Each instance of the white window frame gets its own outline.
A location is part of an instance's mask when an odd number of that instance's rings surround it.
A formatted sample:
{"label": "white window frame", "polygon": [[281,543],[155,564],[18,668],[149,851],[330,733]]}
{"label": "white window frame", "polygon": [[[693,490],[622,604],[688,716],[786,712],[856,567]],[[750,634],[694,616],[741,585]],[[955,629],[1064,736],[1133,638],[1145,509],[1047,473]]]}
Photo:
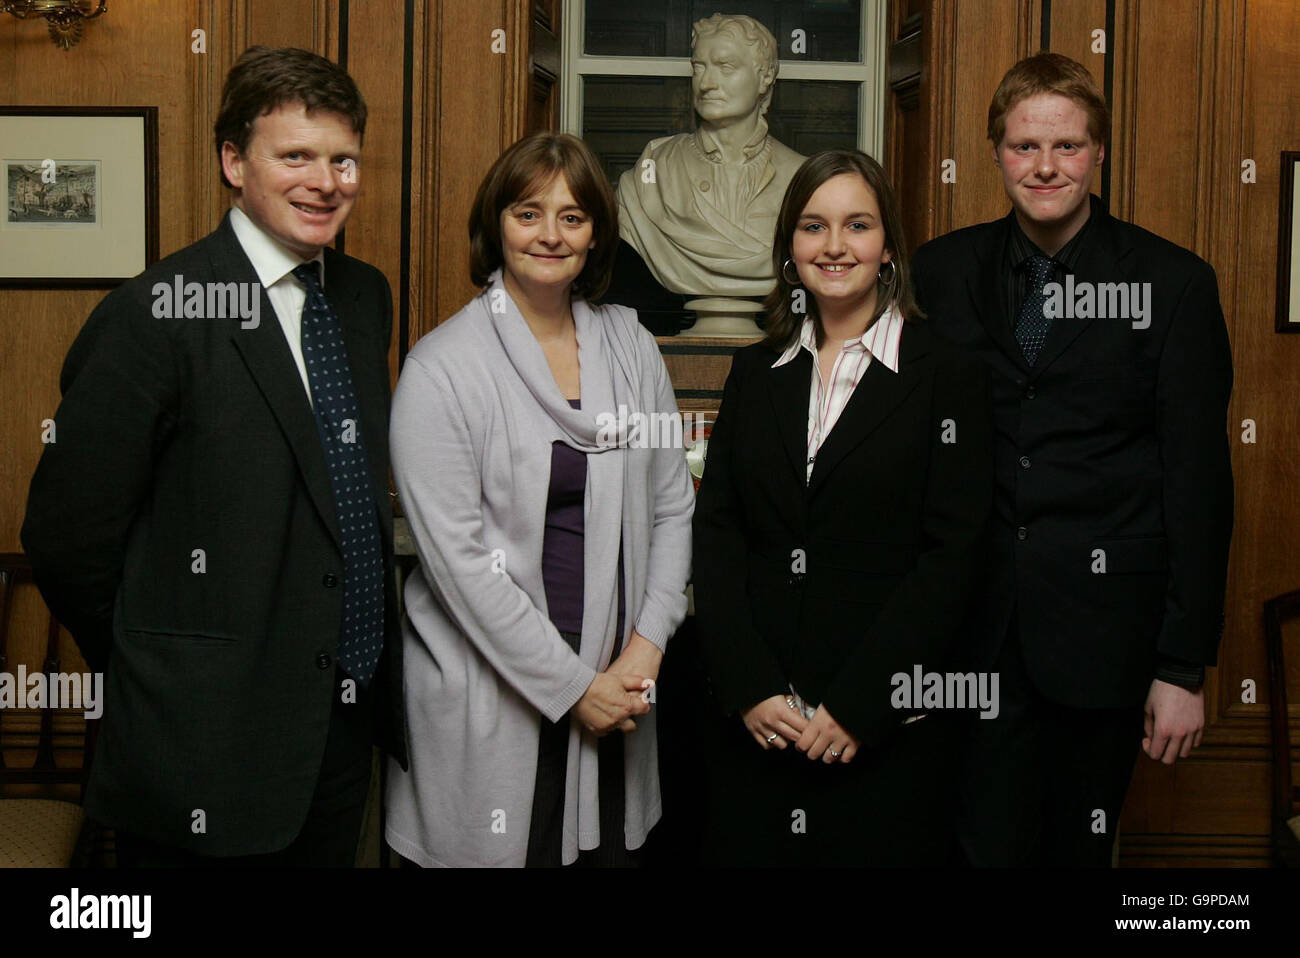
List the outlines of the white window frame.
{"label": "white window frame", "polygon": [[[778,80],[820,80],[858,83],[858,148],[880,160],[884,146],[887,34],[886,26],[887,0],[861,0],[861,63],[783,59],[779,61]],[[562,75],[560,87],[561,130],[582,137],[583,97],[583,77],[590,75],[610,75],[648,77],[692,77],[690,58],[592,56],[583,54],[582,46],[585,29],[585,0],[562,0]],[[778,48],[786,46],[783,38],[778,38]]]}

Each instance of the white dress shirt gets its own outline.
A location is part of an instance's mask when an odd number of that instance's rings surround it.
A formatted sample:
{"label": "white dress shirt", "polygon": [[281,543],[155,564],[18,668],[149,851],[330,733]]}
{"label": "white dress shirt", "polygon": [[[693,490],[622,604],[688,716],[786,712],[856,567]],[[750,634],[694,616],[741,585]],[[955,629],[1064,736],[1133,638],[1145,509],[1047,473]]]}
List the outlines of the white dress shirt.
{"label": "white dress shirt", "polygon": [[[232,207],[230,213],[232,227],[241,246],[251,262],[262,286],[266,290],[299,372],[310,404],[311,400],[310,386],[301,341],[301,321],[307,290],[291,271],[304,262],[258,226],[239,207]],[[319,263],[322,288],[325,284],[323,251],[310,261]]]}
{"label": "white dress shirt", "polygon": [[904,320],[897,308],[891,305],[860,338],[845,341],[833,365],[828,382],[822,380],[818,359],[814,320],[809,316],[805,317],[799,338],[772,364],[773,369],[794,360],[802,348],[808,350],[813,357],[808,419],[806,469],[806,482],[810,481],[817,453],[837,421],[874,357],[894,373],[898,372],[899,348]]}

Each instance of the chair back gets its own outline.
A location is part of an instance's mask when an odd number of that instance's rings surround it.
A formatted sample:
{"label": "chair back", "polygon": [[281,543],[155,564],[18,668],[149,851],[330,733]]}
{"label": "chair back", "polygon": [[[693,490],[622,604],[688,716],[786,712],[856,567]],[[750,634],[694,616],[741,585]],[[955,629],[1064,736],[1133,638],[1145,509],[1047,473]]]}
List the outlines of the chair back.
{"label": "chair back", "polygon": [[[34,743],[32,736],[31,709],[0,709],[0,789],[10,785],[28,785],[55,786],[71,784],[80,785],[82,798],[93,752],[96,722],[77,717],[77,729],[69,732],[62,718],[56,723],[57,710],[48,693],[36,710],[39,714]],[[11,667],[11,630],[15,594],[19,585],[32,582],[32,569],[22,553],[0,553],[0,672],[17,681],[17,666]],[[40,668],[48,678],[62,672],[59,651],[59,624],[52,613],[46,629],[44,659]],[[80,738],[81,762],[79,766],[59,766],[56,761],[56,739],[66,743],[69,737]],[[31,765],[15,765],[6,759],[6,752],[34,750],[35,758]]]}
{"label": "chair back", "polygon": [[1287,824],[1300,815],[1300,789],[1294,785],[1292,774],[1293,751],[1291,742],[1283,636],[1283,624],[1300,616],[1300,589],[1266,601],[1264,607],[1265,636],[1268,660],[1273,762],[1273,811],[1274,849],[1281,863],[1300,868],[1300,843]]}

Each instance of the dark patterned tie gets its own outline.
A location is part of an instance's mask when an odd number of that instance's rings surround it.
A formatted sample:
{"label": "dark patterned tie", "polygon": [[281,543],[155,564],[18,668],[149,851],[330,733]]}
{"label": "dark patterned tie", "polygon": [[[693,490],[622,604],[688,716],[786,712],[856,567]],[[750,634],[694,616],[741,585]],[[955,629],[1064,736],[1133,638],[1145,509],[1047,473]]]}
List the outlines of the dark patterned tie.
{"label": "dark patterned tie", "polygon": [[382,650],[384,610],[383,565],[382,548],[372,484],[360,426],[359,405],[352,380],[341,325],[323,293],[316,262],[296,266],[292,273],[307,287],[302,319],[301,340],[315,416],[332,488],[344,559],[344,615],[337,656],[341,667],[364,686],[371,682]]}
{"label": "dark patterned tie", "polygon": [[1026,262],[1028,281],[1026,295],[1021,307],[1015,329],[1015,337],[1029,366],[1034,366],[1037,357],[1045,341],[1052,322],[1051,318],[1044,315],[1045,296],[1044,287],[1050,281],[1052,273],[1052,260],[1040,254],[1032,254]]}

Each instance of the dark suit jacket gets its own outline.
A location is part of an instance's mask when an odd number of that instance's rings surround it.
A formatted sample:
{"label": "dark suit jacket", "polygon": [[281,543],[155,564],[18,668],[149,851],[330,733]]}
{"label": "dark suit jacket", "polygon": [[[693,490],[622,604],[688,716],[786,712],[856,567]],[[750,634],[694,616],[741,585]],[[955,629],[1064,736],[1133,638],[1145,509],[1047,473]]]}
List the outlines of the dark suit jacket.
{"label": "dark suit jacket", "polygon": [[1028,368],[1014,338],[1002,275],[1002,258],[1012,216],[940,236],[917,251],[914,270],[921,302],[938,333],[977,352],[993,371],[997,489],[980,634],[985,665],[996,655],[1015,609],[1022,651],[1031,679],[1048,698],[1073,707],[1140,706],[1153,678],[1158,653],[1209,666],[1216,662],[1234,501],[1225,421],[1232,377],[1230,350],[1213,269],[1190,252],[1138,227],[1115,219],[1093,198],[1094,234],[1077,263],[1075,283],[1150,283],[1149,328],[1140,329],[1124,318],[1056,318],[1034,368]]}
{"label": "dark suit jacket", "polygon": [[[270,852],[289,844],[305,820],[323,755],[336,682],[334,660],[341,627],[344,571],[330,483],[309,399],[271,303],[262,289],[259,326],[245,330],[238,319],[154,318],[154,283],[258,282],[227,218],[213,234],[159,262],[100,302],[71,348],[62,373],[55,442],[47,446],[32,481],[22,539],[46,603],[70,630],[92,668],[107,671],[103,723],[87,794],[87,811],[104,822],[169,845],[222,856]],[[359,430],[369,458],[387,568],[385,658],[372,685],[384,745],[405,762],[387,446],[388,363],[391,299],[386,279],[372,266],[325,249],[325,291],[340,318],[361,411]],[[206,835],[192,832],[195,810],[205,812]]]}
{"label": "dark suit jacket", "polygon": [[794,686],[808,701],[824,703],[833,718],[869,746],[881,743],[913,710],[900,711],[891,704],[893,674],[945,670],[957,627],[967,612],[973,565],[992,502],[991,422],[987,372],[978,361],[936,338],[924,323],[907,323],[902,334],[898,374],[874,359],[818,453],[810,483],[805,483],[807,423],[813,357],[805,350],[783,367],[771,368],[779,355],[760,343],[737,351],[710,439],[706,468],[696,505],[693,574],[697,627],[715,697],[726,712],[744,709]]}

